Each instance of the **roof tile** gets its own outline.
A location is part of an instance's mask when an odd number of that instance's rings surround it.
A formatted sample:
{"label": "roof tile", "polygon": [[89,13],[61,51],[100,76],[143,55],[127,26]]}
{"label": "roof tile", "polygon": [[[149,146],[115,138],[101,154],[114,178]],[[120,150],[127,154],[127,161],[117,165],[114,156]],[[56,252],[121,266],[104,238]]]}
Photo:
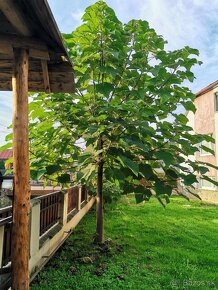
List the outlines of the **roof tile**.
{"label": "roof tile", "polygon": [[0,160],[7,160],[12,157],[13,153],[12,149],[6,149],[8,150],[1,151],[0,154]]}

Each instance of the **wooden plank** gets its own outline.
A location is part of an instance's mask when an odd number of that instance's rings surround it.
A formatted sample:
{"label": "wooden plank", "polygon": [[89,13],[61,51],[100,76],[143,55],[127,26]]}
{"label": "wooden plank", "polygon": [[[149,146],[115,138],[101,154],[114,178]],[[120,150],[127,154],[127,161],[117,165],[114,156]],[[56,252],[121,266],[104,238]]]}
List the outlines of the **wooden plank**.
{"label": "wooden plank", "polygon": [[13,201],[12,246],[12,289],[21,290],[29,290],[29,225],[30,203],[30,190],[29,181],[30,177],[29,162],[29,149],[28,126],[28,62],[29,64],[28,52],[24,49],[16,49],[14,52],[14,69],[12,82],[14,99],[13,116],[13,156],[14,178],[15,189]]}
{"label": "wooden plank", "polygon": [[[53,83],[54,82],[63,80],[63,82],[74,81],[72,81],[72,77],[73,73],[71,72],[57,72],[47,71],[46,64],[44,64],[45,67],[39,71],[37,72],[29,70],[29,81],[34,81],[43,80],[44,74],[43,75],[43,69],[46,71],[44,71],[47,75],[48,72],[48,74],[47,78],[51,79]],[[0,81],[3,80],[7,80],[12,77],[12,69],[10,68],[2,68],[0,67],[1,68],[0,73]]]}
{"label": "wooden plank", "polygon": [[[50,47],[57,53],[60,53],[66,57],[69,62],[70,63],[71,63],[70,59],[68,55],[66,47],[62,37],[55,20],[51,10],[47,1],[31,0],[31,5],[35,14],[37,17],[41,26],[39,25],[37,26],[38,30],[38,34],[40,31],[40,36],[48,45]],[[41,5],[39,5],[39,2],[41,2]],[[43,5],[43,10],[42,8]]]}
{"label": "wooden plank", "polygon": [[45,60],[50,60],[49,54],[47,50],[44,50],[34,49],[33,48],[29,50],[29,56],[36,59]]}
{"label": "wooden plank", "polygon": [[2,12],[0,9],[0,33],[6,34],[4,33],[11,34],[15,34],[16,31],[15,30],[11,23],[10,23],[6,17]]}
{"label": "wooden plank", "polygon": [[50,83],[51,91],[51,92],[55,93],[56,91],[56,93],[60,92],[67,93],[71,93],[75,91],[74,86],[75,85],[71,82],[66,83],[60,82],[62,83]]}
{"label": "wooden plank", "polygon": [[0,53],[0,61],[5,60],[7,60],[11,62],[13,59],[13,55],[8,54],[4,54]]}
{"label": "wooden plank", "polygon": [[[29,82],[29,91],[36,92],[49,91],[47,88],[49,83],[51,92],[63,92],[70,93],[74,92],[74,80],[72,66],[65,62],[63,63],[56,63],[53,61],[48,61],[48,75],[47,75],[45,63],[44,64],[44,74],[43,72],[43,68],[40,60],[30,59],[29,64],[29,74],[28,78]],[[8,59],[0,60],[0,91],[7,91],[12,89],[11,81],[12,73],[12,60]]]}
{"label": "wooden plank", "polygon": [[11,91],[12,89],[12,85],[10,80],[3,80],[1,81],[0,82],[0,91]]}
{"label": "wooden plank", "polygon": [[50,92],[50,86],[49,77],[48,70],[47,61],[45,60],[41,60],[42,71],[43,75],[44,86],[45,92]]}
{"label": "wooden plank", "polygon": [[44,44],[39,41],[39,43],[36,43],[36,40],[32,38],[28,39],[30,40],[29,44],[27,38],[22,38],[13,36],[9,41],[5,35],[2,40],[1,35],[0,37],[0,60],[2,60],[2,55],[6,55],[10,60],[10,62],[13,57],[13,47],[18,48],[25,48],[29,49],[29,56],[36,59],[43,60],[50,60],[49,52],[47,48]]}
{"label": "wooden plank", "polygon": [[[7,60],[11,63],[13,59],[13,48],[11,43],[11,45],[7,43],[3,42],[4,43],[0,43],[0,62]],[[31,49],[30,47],[29,52],[29,56],[32,58],[40,60],[50,60],[49,52],[45,50],[41,49]],[[15,44],[14,47],[16,47],[19,45]],[[36,67],[39,67],[39,65],[37,66],[36,64]]]}
{"label": "wooden plank", "polygon": [[[50,81],[50,89],[52,93],[71,93],[75,91],[74,85],[71,80],[71,82],[63,83],[64,82],[56,83],[51,83]],[[33,81],[29,83],[29,91],[32,92],[43,92],[44,90],[44,83],[41,81],[37,81],[33,82]],[[6,81],[0,81],[0,91],[10,91],[12,90],[12,86],[10,81]]]}
{"label": "wooden plank", "polygon": [[71,72],[72,74],[73,70],[73,69],[71,65],[67,62],[49,62],[48,64],[48,68],[49,72]]}
{"label": "wooden plank", "polygon": [[1,44],[5,44],[12,45],[12,47],[16,48],[35,49],[46,51],[48,50],[46,43],[37,38],[31,37],[20,36],[12,35],[4,35],[0,34],[0,42]]}
{"label": "wooden plank", "polygon": [[8,55],[8,56],[12,57],[13,55],[13,50],[12,45],[8,43],[3,43],[5,42],[1,43],[0,41],[0,54]]}
{"label": "wooden plank", "polygon": [[10,23],[11,23],[15,30],[16,31],[22,35],[27,36],[31,36],[32,34],[30,29],[25,19],[26,18],[22,11],[20,10],[18,5],[15,3],[18,2],[14,0],[10,0],[4,1],[6,0],[0,0],[0,9],[6,17]]}
{"label": "wooden plank", "polygon": [[[48,72],[48,76],[47,76],[50,80],[50,81],[54,82],[59,81],[57,82],[63,81],[64,83],[70,81],[72,81],[72,71],[71,73],[67,72]],[[33,81],[43,81],[43,76],[44,78],[43,72],[42,70],[38,72],[33,71],[29,71],[29,76],[28,78],[30,82]],[[0,83],[1,81],[2,80],[6,80],[11,79],[12,75],[12,69],[8,68],[9,69],[1,68],[0,71]],[[46,71],[46,68],[45,69]]]}
{"label": "wooden plank", "polygon": [[8,80],[12,78],[12,70],[7,70],[1,69],[0,74],[0,80],[4,81]]}
{"label": "wooden plank", "polygon": [[10,69],[11,72],[12,70],[12,60],[10,59],[1,59],[1,54],[0,56],[0,69],[3,69],[1,68],[6,69]]}
{"label": "wooden plank", "polygon": [[[73,71],[72,66],[68,64],[70,63],[64,62],[58,62],[52,60],[48,61],[48,70],[50,74],[50,72],[63,73],[71,73],[71,77]],[[30,59],[29,62],[29,70],[35,72],[41,72],[42,70],[41,63],[40,59]],[[12,72],[12,69],[13,59],[4,57],[6,58],[5,59],[1,59],[1,55],[2,56],[0,53],[0,68],[3,69],[8,69],[10,68]],[[31,57],[31,54],[28,55]]]}

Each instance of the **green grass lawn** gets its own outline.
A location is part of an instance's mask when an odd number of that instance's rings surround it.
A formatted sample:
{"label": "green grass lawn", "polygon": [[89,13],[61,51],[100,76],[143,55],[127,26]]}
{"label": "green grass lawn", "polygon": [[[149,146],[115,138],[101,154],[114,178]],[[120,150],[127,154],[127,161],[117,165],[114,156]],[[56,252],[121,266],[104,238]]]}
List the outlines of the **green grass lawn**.
{"label": "green grass lawn", "polygon": [[218,207],[194,201],[189,202],[181,198],[173,198],[165,210],[154,198],[148,203],[136,205],[134,198],[124,197],[118,204],[105,210],[105,233],[107,241],[102,247],[93,246],[93,235],[95,228],[95,214],[94,209],[85,217],[55,256],[40,273],[35,279],[31,286],[31,290],[51,290],[55,289],[64,290],[103,290],[129,289],[136,290],[143,289],[147,290],[170,289],[218,289]]}

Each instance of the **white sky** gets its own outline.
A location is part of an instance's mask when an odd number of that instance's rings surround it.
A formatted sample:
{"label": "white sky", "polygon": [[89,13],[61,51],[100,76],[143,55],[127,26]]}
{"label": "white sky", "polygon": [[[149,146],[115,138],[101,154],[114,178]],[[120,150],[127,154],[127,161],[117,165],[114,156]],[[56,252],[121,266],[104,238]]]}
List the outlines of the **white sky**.
{"label": "white sky", "polygon": [[[133,0],[128,0],[124,1],[118,0],[106,0],[107,4],[114,9],[119,19],[125,23],[131,19],[144,19],[148,21],[152,27],[168,41],[167,49],[174,49],[181,48],[186,45],[196,48],[200,51],[200,58],[203,62],[203,66],[193,69],[197,79],[189,87],[195,92],[212,82],[218,79],[218,0]],[[84,9],[95,2],[90,0],[48,0],[60,30],[62,32],[70,33],[73,29],[81,23],[81,17],[84,13]],[[0,93],[0,145],[3,141],[7,127],[11,122],[12,110],[12,100],[10,92]]]}

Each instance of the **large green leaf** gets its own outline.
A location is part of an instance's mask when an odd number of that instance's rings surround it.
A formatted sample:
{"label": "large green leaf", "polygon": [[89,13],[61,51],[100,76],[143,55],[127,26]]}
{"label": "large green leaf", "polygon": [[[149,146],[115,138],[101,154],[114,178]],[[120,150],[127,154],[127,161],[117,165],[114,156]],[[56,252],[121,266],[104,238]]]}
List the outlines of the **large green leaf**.
{"label": "large green leaf", "polygon": [[59,171],[60,169],[61,171],[61,166],[57,164],[52,164],[54,165],[50,165],[46,166],[46,173],[49,175],[51,175]]}
{"label": "large green leaf", "polygon": [[46,170],[41,169],[43,170],[33,170],[33,168],[30,172],[31,178],[33,180],[39,180],[41,177],[42,179],[42,177],[46,172]]}
{"label": "large green leaf", "polygon": [[173,164],[174,160],[174,158],[171,152],[168,152],[166,151],[161,150],[157,152],[156,155],[158,159],[163,160],[166,166],[168,166],[172,164]]}
{"label": "large green leaf", "polygon": [[172,169],[170,168],[165,170],[166,175],[175,180],[178,178],[178,174],[175,169]]}
{"label": "large green leaf", "polygon": [[196,108],[194,104],[192,103],[194,102],[188,101],[187,102],[183,102],[184,109],[185,108],[187,111],[191,111],[195,113],[196,112]]}
{"label": "large green leaf", "polygon": [[190,173],[191,174],[186,175],[183,177],[184,181],[184,184],[188,186],[194,185],[192,184],[196,182],[197,182],[196,176],[195,175]]}
{"label": "large green leaf", "polygon": [[207,167],[203,166],[199,166],[198,169],[201,174],[204,174],[210,171],[209,170]]}
{"label": "large green leaf", "polygon": [[71,179],[69,174],[62,174],[61,176],[57,176],[59,177],[57,178],[58,182],[63,183],[68,183],[72,180]]}
{"label": "large green leaf", "polygon": [[171,186],[167,184],[166,183],[166,182],[159,180],[160,181],[156,181],[155,185],[155,189],[157,196],[164,195],[171,195],[172,191],[172,186]]}
{"label": "large green leaf", "polygon": [[10,142],[6,143],[6,144],[1,146],[0,149],[0,151],[5,151],[3,150],[11,149],[13,144],[11,143],[13,142]]}
{"label": "large green leaf", "polygon": [[128,168],[137,176],[138,176],[139,170],[139,165],[135,162],[128,158],[124,156],[121,155],[117,157],[117,158],[123,167],[127,167]]}
{"label": "large green leaf", "polygon": [[140,164],[139,167],[139,172],[142,177],[146,179],[150,179],[151,177],[155,175],[152,169],[152,166],[149,164]]}
{"label": "large green leaf", "polygon": [[113,84],[107,83],[102,83],[104,84],[100,84],[96,85],[96,91],[106,96],[109,96],[110,92],[112,92],[114,88]]}
{"label": "large green leaf", "polygon": [[136,203],[140,203],[144,201],[144,197],[143,193],[135,193],[135,195]]}

